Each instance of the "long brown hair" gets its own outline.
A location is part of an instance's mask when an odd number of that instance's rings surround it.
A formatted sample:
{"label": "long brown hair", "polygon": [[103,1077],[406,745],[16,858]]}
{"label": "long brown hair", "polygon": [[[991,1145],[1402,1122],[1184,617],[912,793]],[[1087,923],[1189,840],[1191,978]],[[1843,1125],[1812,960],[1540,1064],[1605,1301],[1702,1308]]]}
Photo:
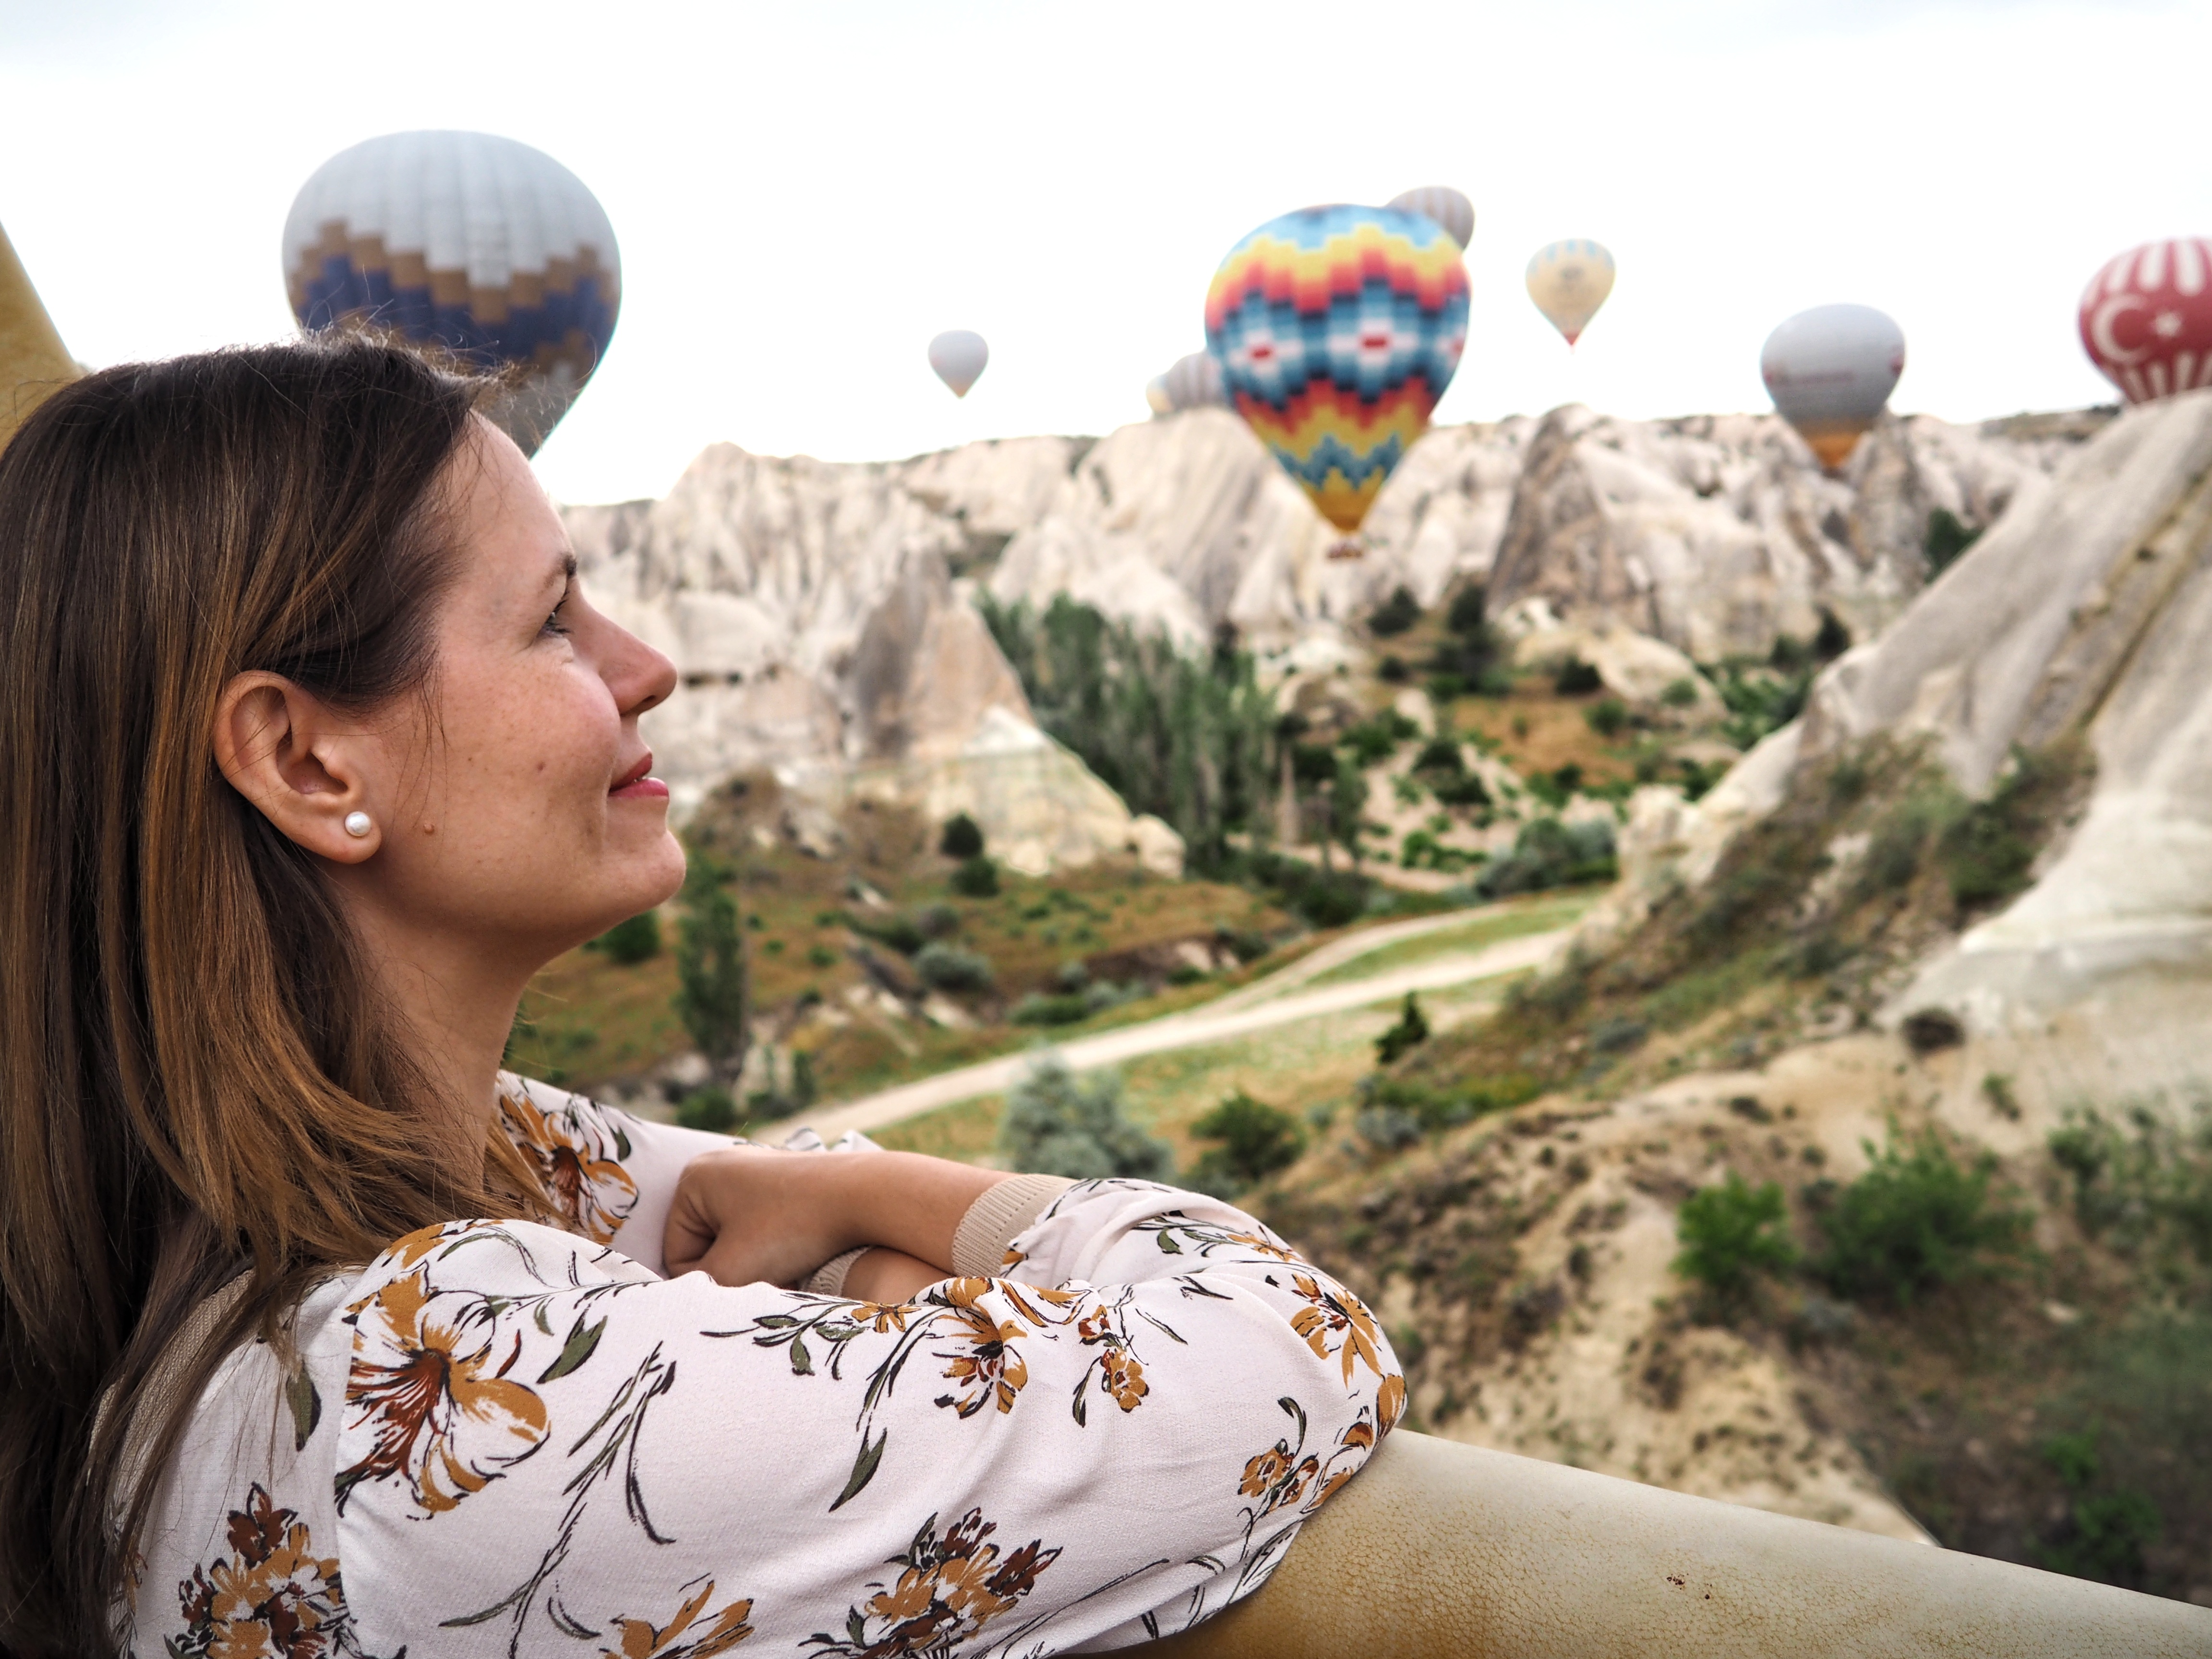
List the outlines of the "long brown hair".
{"label": "long brown hair", "polygon": [[334,340],[204,355],[94,373],[52,396],[0,453],[0,1643],[21,1656],[112,1651],[111,1614],[154,1482],[181,1431],[185,1406],[167,1407],[137,1474],[125,1468],[124,1429],[165,1343],[197,1303],[245,1269],[252,1287],[187,1371],[175,1397],[188,1405],[222,1352],[256,1328],[280,1338],[283,1310],[322,1272],[370,1258],[400,1234],[456,1215],[512,1212],[484,1191],[482,1171],[441,1168],[418,1132],[425,1091],[314,858],[280,835],[222,778],[211,757],[213,710],[228,678],[250,668],[282,674],[341,709],[370,710],[430,690],[435,605],[453,564],[441,478],[462,448],[481,386],[383,343]]}

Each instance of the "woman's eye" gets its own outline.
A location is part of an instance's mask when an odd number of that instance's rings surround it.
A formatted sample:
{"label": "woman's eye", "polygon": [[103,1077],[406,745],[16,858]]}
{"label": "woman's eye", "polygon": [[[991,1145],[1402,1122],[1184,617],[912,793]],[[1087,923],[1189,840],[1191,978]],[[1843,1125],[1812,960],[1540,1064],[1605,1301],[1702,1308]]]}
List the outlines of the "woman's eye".
{"label": "woman's eye", "polygon": [[548,615],[543,625],[542,632],[548,634],[565,636],[568,631],[562,621],[567,601],[565,598]]}

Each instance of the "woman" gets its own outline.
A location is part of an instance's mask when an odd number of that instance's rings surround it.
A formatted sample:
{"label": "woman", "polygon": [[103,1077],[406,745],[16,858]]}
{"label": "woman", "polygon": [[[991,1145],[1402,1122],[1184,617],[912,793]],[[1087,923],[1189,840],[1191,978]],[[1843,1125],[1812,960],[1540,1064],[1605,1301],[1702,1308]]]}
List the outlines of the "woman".
{"label": "woman", "polygon": [[1263,1581],[1300,1521],[1358,1468],[1402,1408],[1403,1383],[1365,1309],[1247,1217],[1217,1201],[1146,1183],[1014,1178],[908,1154],[781,1154],[640,1121],[498,1070],[526,981],[549,958],[676,892],[684,866],[637,720],[673,688],[670,664],[590,609],[557,520],[515,447],[471,410],[478,388],[393,349],[354,341],[241,350],[100,372],[52,397],[0,455],[0,1640],[14,1654],[412,1655],[1037,1652],[1128,1644],[1204,1617]]}

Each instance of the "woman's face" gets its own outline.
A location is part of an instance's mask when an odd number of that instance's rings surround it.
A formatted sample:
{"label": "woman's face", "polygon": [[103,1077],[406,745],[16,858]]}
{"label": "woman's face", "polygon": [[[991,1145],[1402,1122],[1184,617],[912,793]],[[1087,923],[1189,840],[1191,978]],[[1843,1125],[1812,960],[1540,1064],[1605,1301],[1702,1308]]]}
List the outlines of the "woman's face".
{"label": "woman's face", "polygon": [[388,718],[368,784],[378,839],[374,854],[343,872],[356,897],[406,932],[437,933],[526,970],[672,896],[684,878],[684,854],[666,823],[668,793],[638,732],[638,716],[669,696],[676,680],[671,661],[592,609],[577,584],[567,533],[517,447],[481,419],[452,465],[458,571],[440,606],[430,722],[410,698]]}

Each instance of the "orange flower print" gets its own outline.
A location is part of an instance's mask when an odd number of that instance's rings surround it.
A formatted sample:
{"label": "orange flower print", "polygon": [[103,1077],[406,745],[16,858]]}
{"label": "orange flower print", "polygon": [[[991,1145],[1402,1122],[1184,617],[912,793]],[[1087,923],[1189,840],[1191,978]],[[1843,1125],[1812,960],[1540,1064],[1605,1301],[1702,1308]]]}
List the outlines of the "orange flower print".
{"label": "orange flower print", "polygon": [[1028,1376],[1026,1363],[1013,1344],[1030,1332],[1018,1319],[1001,1322],[980,1300],[994,1287],[994,1281],[981,1279],[961,1279],[951,1281],[943,1294],[952,1314],[953,1336],[964,1345],[960,1350],[937,1354],[950,1362],[943,1375],[957,1384],[957,1392],[939,1398],[936,1404],[956,1406],[957,1416],[964,1419],[994,1405],[1001,1413],[1010,1412]]}
{"label": "orange flower print", "polygon": [[600,1245],[611,1243],[637,1201],[636,1182],[619,1161],[628,1152],[627,1140],[610,1137],[574,1104],[549,1113],[540,1109],[518,1082],[514,1087],[501,1087],[499,1102],[501,1126],[535,1175],[549,1207],[572,1231]]}
{"label": "orange flower print", "polygon": [[1279,1441],[1275,1446],[1248,1460],[1238,1490],[1241,1496],[1262,1497],[1290,1471],[1291,1459],[1286,1446]]}
{"label": "orange flower print", "polygon": [[692,1592],[665,1626],[657,1627],[646,1619],[621,1618],[619,1647],[601,1649],[601,1659],[708,1659],[729,1652],[753,1633],[753,1626],[747,1622],[754,1603],[750,1598],[730,1601],[717,1613],[702,1618],[715,1589],[714,1580],[708,1577],[683,1588]]}
{"label": "orange flower print", "polygon": [[939,1537],[934,1514],[925,1522],[906,1553],[891,1560],[902,1570],[896,1580],[848,1609],[842,1639],[819,1632],[801,1645],[818,1650],[819,1659],[903,1659],[907,1656],[944,1656],[971,1642],[989,1621],[1016,1607],[1061,1552],[1034,1540],[1001,1559],[1000,1547],[987,1541],[997,1528],[974,1508]]}
{"label": "orange flower print", "polygon": [[1393,1372],[1384,1376],[1377,1390],[1376,1403],[1378,1423],[1377,1434],[1386,1434],[1395,1427],[1403,1414],[1407,1400],[1407,1385],[1402,1374]]}
{"label": "orange flower print", "polygon": [[351,1488],[363,1480],[402,1478],[424,1515],[447,1511],[542,1444],[547,1431],[546,1409],[535,1392],[504,1375],[520,1356],[519,1334],[503,1355],[493,1353],[489,1312],[482,1297],[469,1292],[431,1292],[425,1272],[418,1269],[351,1305],[355,1346],[345,1393],[350,1430],[368,1426],[373,1438],[367,1455],[337,1475],[336,1492],[340,1509]]}
{"label": "orange flower print", "polygon": [[315,1555],[307,1527],[291,1509],[278,1508],[262,1486],[252,1486],[244,1509],[229,1514],[226,1540],[233,1553],[195,1571],[178,1589],[185,1632],[167,1646],[173,1659],[323,1659],[356,1655],[336,1558]]}
{"label": "orange flower print", "polygon": [[[1379,1334],[1372,1315],[1354,1294],[1334,1284],[1324,1291],[1311,1276],[1300,1273],[1292,1275],[1296,1292],[1310,1304],[1292,1316],[1291,1325],[1316,1356],[1327,1359],[1334,1352],[1340,1352],[1344,1382],[1350,1384],[1358,1361],[1379,1376],[1390,1375],[1379,1349]],[[1332,1339],[1340,1339],[1333,1348]]]}
{"label": "orange flower print", "polygon": [[1103,1359],[1101,1387],[1115,1400],[1123,1413],[1133,1411],[1151,1389],[1144,1379],[1142,1364],[1124,1347],[1109,1348]]}

